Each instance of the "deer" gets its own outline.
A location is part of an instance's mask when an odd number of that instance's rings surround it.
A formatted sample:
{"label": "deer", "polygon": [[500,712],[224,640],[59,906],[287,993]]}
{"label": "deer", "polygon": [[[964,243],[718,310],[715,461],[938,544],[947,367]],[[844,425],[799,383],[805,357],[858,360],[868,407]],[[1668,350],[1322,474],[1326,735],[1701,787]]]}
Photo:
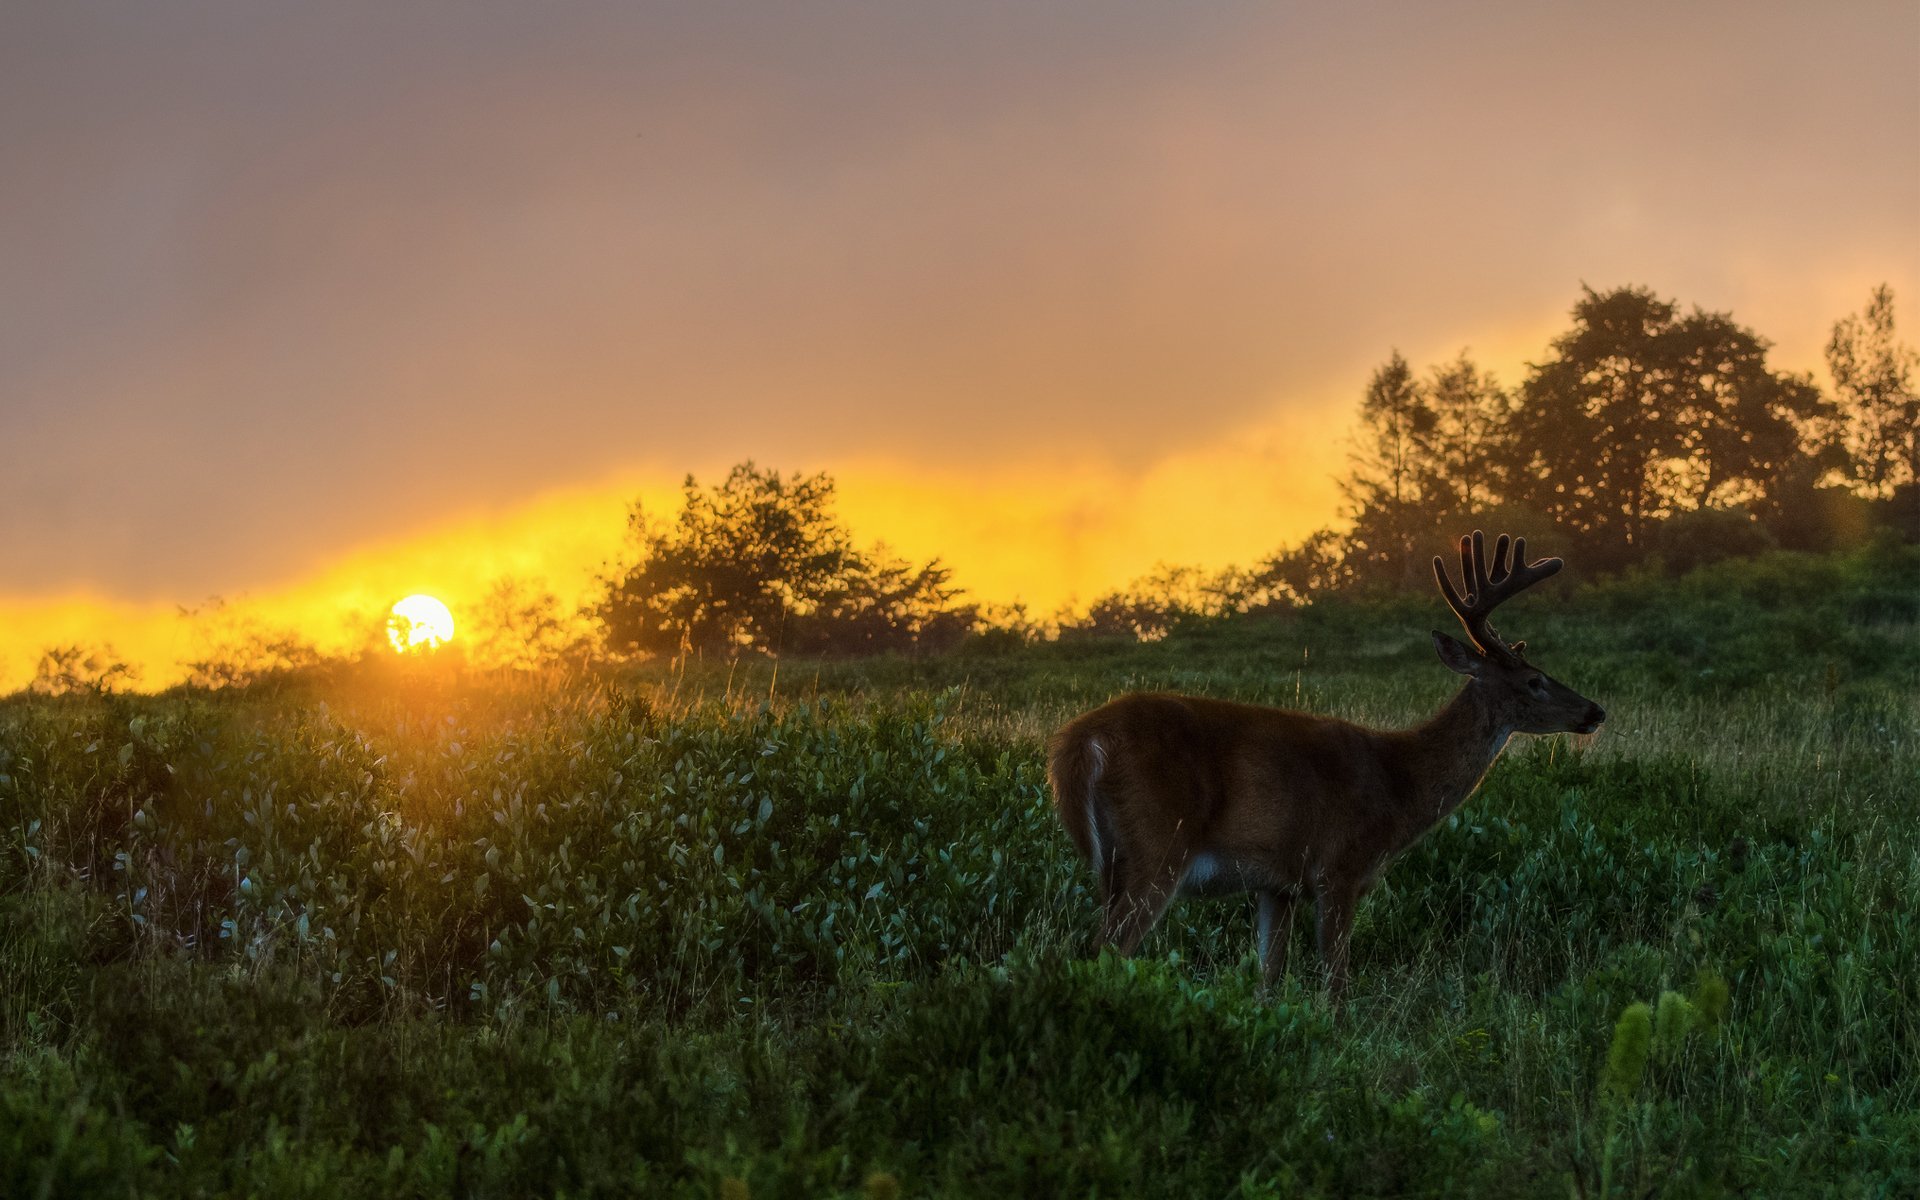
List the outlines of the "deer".
{"label": "deer", "polygon": [[1525,540],[1499,536],[1489,560],[1482,532],[1477,531],[1459,540],[1462,588],[1456,591],[1440,556],[1432,560],[1440,592],[1470,638],[1471,647],[1435,629],[1431,636],[1441,662],[1466,680],[1439,712],[1412,728],[1380,731],[1330,716],[1188,695],[1143,692],[1123,695],[1066,723],[1049,743],[1048,774],[1057,813],[1076,849],[1096,872],[1102,916],[1095,944],[1131,957],[1176,897],[1255,893],[1263,994],[1284,975],[1294,906],[1309,891],[1317,906],[1317,939],[1330,997],[1337,1005],[1349,985],[1348,946],[1357,905],[1390,863],[1468,800],[1513,734],[1593,733],[1607,717],[1603,708],[1527,662],[1524,641],[1506,642],[1488,622],[1498,605],[1562,570],[1558,557],[1527,563]]}

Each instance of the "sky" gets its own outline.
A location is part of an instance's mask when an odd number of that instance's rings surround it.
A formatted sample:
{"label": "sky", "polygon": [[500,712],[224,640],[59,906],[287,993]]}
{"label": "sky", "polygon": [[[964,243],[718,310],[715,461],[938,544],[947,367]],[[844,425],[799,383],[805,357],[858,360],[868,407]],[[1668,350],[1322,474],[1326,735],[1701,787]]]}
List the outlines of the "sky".
{"label": "sky", "polygon": [[620,547],[629,503],[669,504],[682,476],[718,477],[735,461],[834,474],[847,525],[912,557],[942,556],[976,595],[1050,611],[1170,563],[1245,563],[1338,519],[1348,428],[1369,372],[1397,348],[1419,367],[1468,350],[1511,385],[1565,326],[1581,287],[1632,284],[1733,317],[1775,342],[1774,365],[1824,378],[1821,349],[1832,324],[1889,282],[1909,341],[1920,313],[1920,4],[1894,4],[870,3],[107,3],[43,0],[0,10],[0,691],[23,682],[47,644],[109,642],[164,684],[192,639],[177,611],[217,595],[328,644],[411,590],[468,602],[499,576],[539,577],[573,600]]}

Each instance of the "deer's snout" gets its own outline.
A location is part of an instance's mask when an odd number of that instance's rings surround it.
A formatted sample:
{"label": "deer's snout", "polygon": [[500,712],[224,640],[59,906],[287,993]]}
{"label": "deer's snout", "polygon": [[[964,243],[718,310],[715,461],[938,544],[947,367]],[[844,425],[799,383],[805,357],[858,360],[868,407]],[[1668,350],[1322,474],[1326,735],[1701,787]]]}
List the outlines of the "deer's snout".
{"label": "deer's snout", "polygon": [[1606,711],[1597,704],[1589,703],[1588,710],[1577,730],[1580,734],[1589,734],[1595,731],[1606,719]]}

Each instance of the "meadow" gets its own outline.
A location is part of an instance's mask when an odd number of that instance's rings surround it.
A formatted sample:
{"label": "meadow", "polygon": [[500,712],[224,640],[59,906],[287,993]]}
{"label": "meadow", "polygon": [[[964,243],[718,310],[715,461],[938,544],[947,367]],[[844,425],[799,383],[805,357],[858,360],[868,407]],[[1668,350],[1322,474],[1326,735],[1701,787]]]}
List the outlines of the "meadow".
{"label": "meadow", "polygon": [[1191,623],[1160,642],[977,643],[934,658],[667,664],[591,673],[447,671],[426,660],[316,670],[243,689],[0,700],[0,1193],[9,1196],[1357,1196],[1915,1195],[1920,1186],[1920,551],[1884,544],[1849,553],[1725,562],[1676,578],[1651,569],[1580,588],[1556,582],[1502,615],[1543,667],[1608,707],[1599,735],[1517,740],[1470,802],[1400,860],[1359,911],[1349,999],[1327,1003],[1302,920],[1286,982],[1258,997],[1250,900],[1181,901],[1135,960],[1088,956],[1094,883],[1051,814],[1042,765],[1046,733],[1076,712],[1130,688],[1176,689],[1403,724],[1425,715],[1455,687],[1426,634],[1452,622],[1436,597],[1330,601],[1292,613]]}

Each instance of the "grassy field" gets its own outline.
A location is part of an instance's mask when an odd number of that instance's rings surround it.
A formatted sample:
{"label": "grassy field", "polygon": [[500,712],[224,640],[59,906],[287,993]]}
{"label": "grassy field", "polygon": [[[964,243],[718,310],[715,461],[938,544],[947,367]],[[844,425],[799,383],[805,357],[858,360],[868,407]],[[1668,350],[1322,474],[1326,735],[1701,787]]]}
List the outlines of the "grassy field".
{"label": "grassy field", "polygon": [[1138,960],[1085,957],[1095,901],[1045,796],[1041,744],[1063,718],[1126,689],[1168,687],[1404,724],[1438,705],[1454,687],[1425,635],[1447,615],[1437,599],[1343,604],[1186,630],[1157,645],[1065,644],[910,661],[717,665],[598,678],[453,676],[423,666],[361,667],[236,693],[8,700],[0,714],[0,1194],[365,1196],[1476,1195],[1911,1195],[1920,1191],[1920,553],[1886,547],[1841,558],[1776,558],[1527,597],[1505,620],[1542,665],[1609,708],[1601,735],[1517,742],[1470,803],[1404,857],[1360,909],[1351,997],[1336,1011],[1321,994],[1301,921],[1292,977],[1258,999],[1248,900],[1179,903]]}

